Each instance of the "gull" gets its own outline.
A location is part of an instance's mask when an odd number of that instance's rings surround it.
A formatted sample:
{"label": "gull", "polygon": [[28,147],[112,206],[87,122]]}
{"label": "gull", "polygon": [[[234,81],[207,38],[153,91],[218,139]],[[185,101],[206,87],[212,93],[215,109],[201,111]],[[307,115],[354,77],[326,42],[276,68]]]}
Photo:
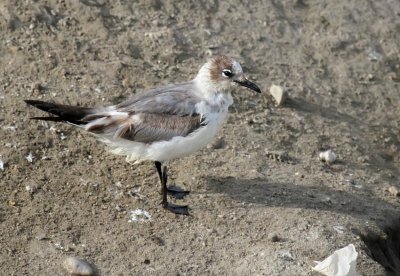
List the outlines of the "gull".
{"label": "gull", "polygon": [[26,103],[51,114],[51,117],[32,117],[31,119],[62,122],[78,127],[96,136],[97,139],[109,146],[113,153],[125,156],[128,162],[153,161],[160,179],[162,199],[162,207],[176,214],[189,215],[188,206],[176,205],[168,202],[167,194],[169,193],[181,198],[190,192],[167,186],[169,161],[188,155],[206,146],[216,135],[225,121],[228,113],[228,107],[234,102],[231,93],[233,86],[242,86],[259,93],[261,92],[260,88],[244,76],[242,68],[239,62],[232,58],[224,55],[220,55],[209,59],[200,69],[193,80],[177,84],[172,84],[152,89],[136,94],[131,98],[118,104],[105,107],[87,107],[73,106],[34,100],[25,100]]}

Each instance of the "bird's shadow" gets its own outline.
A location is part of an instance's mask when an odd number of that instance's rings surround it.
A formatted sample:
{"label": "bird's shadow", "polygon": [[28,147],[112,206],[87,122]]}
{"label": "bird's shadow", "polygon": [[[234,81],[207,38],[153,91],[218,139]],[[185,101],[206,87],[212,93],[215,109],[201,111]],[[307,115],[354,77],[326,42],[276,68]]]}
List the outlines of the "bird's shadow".
{"label": "bird's shadow", "polygon": [[[388,155],[387,150],[374,140],[375,135],[372,134],[380,133],[386,137],[390,137],[391,141],[396,148],[400,148],[400,140],[398,137],[398,130],[389,124],[382,123],[378,125],[372,125],[361,118],[358,118],[345,113],[340,112],[334,108],[326,107],[313,103],[309,102],[304,99],[298,98],[294,99],[289,99],[286,105],[286,107],[296,110],[301,114],[306,115],[318,116],[325,119],[340,123],[346,123],[350,126],[352,135],[358,138],[361,145],[373,145],[373,147],[365,147],[364,152],[365,156],[370,156],[369,161],[372,165],[369,169],[376,171],[389,170],[395,175],[400,176],[400,167],[392,162],[394,155],[398,154],[398,150]],[[387,180],[397,185],[397,178],[389,179]]]}
{"label": "bird's shadow", "polygon": [[250,179],[239,179],[231,177],[223,178],[217,178],[211,177],[207,179],[208,190],[217,193],[225,194],[232,198],[241,202],[250,203],[272,207],[280,207],[322,210],[333,212],[346,214],[359,219],[372,219],[376,220],[378,224],[383,223],[386,219],[395,217],[398,213],[397,207],[392,204],[374,197],[357,193],[352,193],[348,191],[336,190],[322,185],[312,186],[281,182],[272,182],[262,178]]}
{"label": "bird's shadow", "polygon": [[375,230],[369,229],[361,229],[351,228],[353,233],[360,236],[365,245],[364,249],[369,256],[385,268],[387,275],[400,275],[400,225],[399,212],[395,205],[372,196],[364,195],[347,191],[339,191],[322,185],[316,186],[294,185],[296,184],[281,182],[271,182],[266,179],[259,178],[255,179],[238,179],[231,177],[226,178],[208,178],[207,181],[209,190],[218,193],[226,194],[232,198],[242,202],[257,204],[272,207],[280,207],[310,209],[321,210],[349,215],[360,220],[374,220],[379,227],[383,230],[384,236]]}

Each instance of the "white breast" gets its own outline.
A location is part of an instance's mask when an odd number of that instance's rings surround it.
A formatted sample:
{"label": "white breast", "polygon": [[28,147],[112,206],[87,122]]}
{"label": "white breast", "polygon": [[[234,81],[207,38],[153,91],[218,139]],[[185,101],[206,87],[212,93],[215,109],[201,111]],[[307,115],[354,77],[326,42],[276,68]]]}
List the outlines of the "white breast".
{"label": "white breast", "polygon": [[232,103],[230,95],[227,97],[222,97],[221,101],[217,101],[217,104],[211,105],[205,101],[199,102],[196,106],[196,113],[200,113],[205,120],[205,126],[185,137],[179,136],[167,141],[157,142],[150,145],[147,151],[148,159],[160,161],[167,161],[188,155],[206,146],[216,135],[224,123],[228,113],[228,106]]}
{"label": "white breast", "polygon": [[233,102],[231,95],[227,93],[222,94],[216,94],[211,105],[209,99],[201,101],[196,105],[196,113],[201,115],[205,122],[205,126],[198,129],[187,136],[177,136],[167,141],[154,142],[150,144],[143,143],[120,139],[116,140],[100,139],[111,147],[113,153],[120,155],[125,155],[128,162],[138,162],[148,160],[164,162],[188,155],[206,146],[216,135],[224,123],[228,113],[228,108]]}

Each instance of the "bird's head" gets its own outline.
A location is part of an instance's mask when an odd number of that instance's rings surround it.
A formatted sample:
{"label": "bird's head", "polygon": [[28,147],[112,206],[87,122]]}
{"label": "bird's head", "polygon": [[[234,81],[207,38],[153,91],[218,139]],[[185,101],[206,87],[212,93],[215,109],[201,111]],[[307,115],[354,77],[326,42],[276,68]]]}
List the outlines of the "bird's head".
{"label": "bird's head", "polygon": [[223,55],[219,55],[212,58],[205,64],[202,67],[195,79],[199,82],[199,85],[201,85],[209,90],[214,90],[222,92],[227,90],[233,86],[243,86],[252,90],[258,93],[261,92],[260,88],[254,83],[250,81],[244,76],[242,68],[239,62],[238,62],[232,58]]}

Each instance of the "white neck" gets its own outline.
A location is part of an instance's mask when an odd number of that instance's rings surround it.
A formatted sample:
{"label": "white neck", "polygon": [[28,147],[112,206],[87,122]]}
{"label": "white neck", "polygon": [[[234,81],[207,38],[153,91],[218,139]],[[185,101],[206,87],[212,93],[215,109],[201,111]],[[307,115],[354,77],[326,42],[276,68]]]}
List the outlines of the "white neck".
{"label": "white neck", "polygon": [[210,63],[207,63],[202,66],[197,75],[193,81],[195,85],[198,90],[198,93],[201,98],[207,99],[211,99],[215,98],[218,94],[229,94],[230,96],[230,92],[222,85],[219,85],[215,82],[211,80],[210,71]]}

